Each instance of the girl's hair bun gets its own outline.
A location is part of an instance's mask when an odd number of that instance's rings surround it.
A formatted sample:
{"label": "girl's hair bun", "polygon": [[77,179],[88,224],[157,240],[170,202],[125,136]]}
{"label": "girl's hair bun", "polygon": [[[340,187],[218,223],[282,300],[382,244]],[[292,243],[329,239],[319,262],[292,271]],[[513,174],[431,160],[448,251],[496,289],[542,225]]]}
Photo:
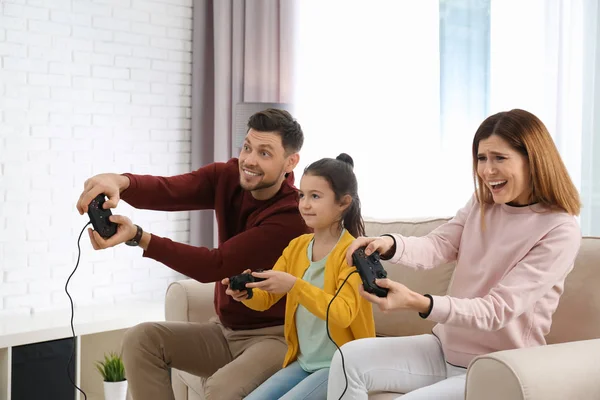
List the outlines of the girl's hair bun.
{"label": "girl's hair bun", "polygon": [[336,157],[336,159],[347,163],[350,164],[351,167],[354,167],[354,163],[352,157],[345,153],[342,153]]}

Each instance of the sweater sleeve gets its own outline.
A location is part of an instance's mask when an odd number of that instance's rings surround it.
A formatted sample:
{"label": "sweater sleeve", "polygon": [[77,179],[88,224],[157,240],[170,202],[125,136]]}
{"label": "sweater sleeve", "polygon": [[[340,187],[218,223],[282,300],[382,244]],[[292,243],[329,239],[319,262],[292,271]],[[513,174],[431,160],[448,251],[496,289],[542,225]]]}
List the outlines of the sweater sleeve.
{"label": "sweater sleeve", "polygon": [[170,239],[152,235],[148,249],[142,255],[151,258],[189,277],[205,283],[218,281],[226,277],[241,273],[244,269],[271,269],[279,254],[278,250],[286,247],[292,239],[304,233],[301,217],[297,212],[287,212],[272,215],[258,225],[238,234],[221,244],[219,248],[210,249],[205,247],[198,247],[172,241]]}
{"label": "sweater sleeve", "polygon": [[396,251],[393,257],[389,261],[392,263],[401,263],[409,267],[417,269],[429,269],[437,267],[438,265],[456,260],[459,246],[466,220],[474,208],[479,206],[474,194],[467,204],[457,212],[457,213],[452,219],[438,227],[425,236],[421,237],[408,237],[397,234],[393,234],[396,244]]}
{"label": "sweater sleeve", "polygon": [[[263,311],[267,310],[280,300],[285,294],[274,294],[258,288],[253,288],[253,297],[250,299],[243,300],[243,304],[256,311]],[[290,251],[290,245],[284,249],[284,251],[273,268],[276,271],[288,272],[288,262]]]}
{"label": "sweater sleeve", "polygon": [[228,166],[223,163],[212,163],[195,171],[170,177],[163,177],[147,175],[136,175],[128,173],[122,174],[130,178],[130,185],[121,195],[122,199],[135,208],[141,209],[167,211],[180,211],[214,209],[216,183],[222,173]]}
{"label": "sweater sleeve", "polygon": [[579,250],[581,242],[581,236],[578,224],[574,221],[557,226],[552,230],[533,247],[524,258],[496,285],[483,297],[470,299],[445,296],[433,296],[433,309],[428,319],[439,323],[467,328],[472,328],[485,331],[495,331],[501,329],[524,312],[529,309],[556,285],[561,284],[573,267],[575,258]]}
{"label": "sweater sleeve", "polygon": [[[322,320],[326,320],[327,309],[330,303],[329,312],[329,321],[339,327],[344,328],[349,327],[356,317],[360,310],[361,297],[358,288],[362,283],[360,278],[355,268],[347,265],[344,256],[337,263],[339,271],[337,278],[336,292],[340,292],[336,295],[335,301],[331,302],[334,296],[315,286],[302,279],[298,279],[289,293],[297,296],[299,303],[314,315]],[[347,281],[343,284],[347,277]]]}

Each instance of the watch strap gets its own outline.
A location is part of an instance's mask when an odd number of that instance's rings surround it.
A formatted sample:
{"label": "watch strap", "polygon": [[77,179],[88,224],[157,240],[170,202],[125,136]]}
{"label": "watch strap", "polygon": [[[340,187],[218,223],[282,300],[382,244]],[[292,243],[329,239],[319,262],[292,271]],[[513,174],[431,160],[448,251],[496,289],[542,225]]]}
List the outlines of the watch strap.
{"label": "watch strap", "polygon": [[137,229],[136,234],[133,238],[127,241],[126,244],[131,246],[135,246],[139,245],[140,242],[143,234],[143,230],[139,225],[135,225]]}

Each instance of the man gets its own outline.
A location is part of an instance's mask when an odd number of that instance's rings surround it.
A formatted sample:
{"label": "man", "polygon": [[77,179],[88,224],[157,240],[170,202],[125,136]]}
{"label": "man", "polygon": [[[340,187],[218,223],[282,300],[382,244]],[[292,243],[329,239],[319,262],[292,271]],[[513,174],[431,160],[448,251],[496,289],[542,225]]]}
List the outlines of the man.
{"label": "man", "polygon": [[[124,216],[113,215],[110,220],[118,224],[117,233],[106,240],[89,228],[90,241],[95,249],[102,249],[125,242],[144,248],[143,256],[151,258],[189,277],[202,282],[217,282],[248,269],[271,269],[290,240],[309,231],[298,211],[298,195],[293,183],[293,170],[298,163],[303,140],[302,128],[287,111],[268,109],[250,116],[245,142],[238,159],[234,158],[225,163],[213,163],[190,173],[171,177],[161,177],[126,174],[101,174],[87,180],[77,205],[80,214],[87,212],[88,204],[101,192],[108,196],[104,208],[115,208],[120,198],[136,208],[171,211],[214,209],[218,223],[219,247],[212,249],[177,243],[144,231]],[[241,399],[281,368],[287,348],[283,336],[284,300],[267,312],[256,312],[233,300],[225,294],[226,286],[215,284],[215,306],[218,318],[205,323],[169,322],[144,323],[129,329],[123,343],[123,356],[131,394],[135,400],[158,399],[174,399],[169,376],[169,366],[203,377],[206,399]]]}

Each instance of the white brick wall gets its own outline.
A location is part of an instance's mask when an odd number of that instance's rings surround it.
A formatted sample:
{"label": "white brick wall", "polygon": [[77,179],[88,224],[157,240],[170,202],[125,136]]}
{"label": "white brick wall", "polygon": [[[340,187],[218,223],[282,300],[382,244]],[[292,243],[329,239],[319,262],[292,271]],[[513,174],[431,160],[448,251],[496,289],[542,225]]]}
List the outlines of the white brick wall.
{"label": "white brick wall", "polygon": [[[75,204],[86,178],[100,172],[127,172],[162,175],[173,175],[190,170],[191,36],[192,0],[0,0],[0,316],[70,307],[63,287],[77,260],[77,237],[88,218],[77,213]],[[163,298],[167,284],[182,277],[158,262],[141,258],[141,250],[124,246],[94,252],[84,232],[79,267],[69,284],[69,291],[77,305],[112,303],[134,299],[159,300]],[[153,233],[187,243],[189,236],[189,213],[165,213],[136,210],[122,202],[114,212],[126,215]]]}

